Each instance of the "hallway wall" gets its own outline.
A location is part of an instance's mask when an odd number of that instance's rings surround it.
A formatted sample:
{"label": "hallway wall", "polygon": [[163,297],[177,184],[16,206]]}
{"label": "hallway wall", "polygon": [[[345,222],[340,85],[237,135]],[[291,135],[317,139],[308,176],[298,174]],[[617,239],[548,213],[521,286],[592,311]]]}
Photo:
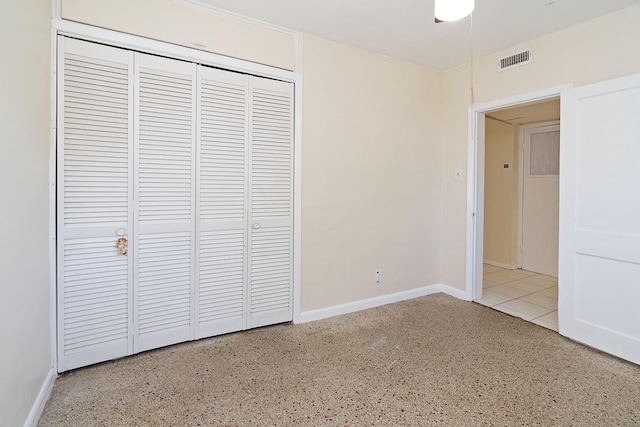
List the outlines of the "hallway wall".
{"label": "hallway wall", "polygon": [[[518,163],[518,126],[491,119],[487,116],[486,120],[485,143],[485,199],[484,222],[484,260],[493,262],[505,266],[514,266],[518,264],[517,252],[519,176]],[[507,169],[503,168],[505,163],[511,166]]]}

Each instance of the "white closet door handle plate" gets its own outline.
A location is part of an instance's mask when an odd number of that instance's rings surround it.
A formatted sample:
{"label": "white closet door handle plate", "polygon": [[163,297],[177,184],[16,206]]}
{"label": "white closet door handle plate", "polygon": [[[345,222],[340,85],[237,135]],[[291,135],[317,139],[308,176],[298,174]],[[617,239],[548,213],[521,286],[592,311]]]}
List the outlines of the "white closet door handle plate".
{"label": "white closet door handle plate", "polygon": [[115,231],[118,236],[124,236],[126,233],[127,232],[123,229],[119,229]]}
{"label": "white closet door handle plate", "polygon": [[254,229],[258,229],[260,228],[260,224],[258,223],[254,223],[253,226]]}

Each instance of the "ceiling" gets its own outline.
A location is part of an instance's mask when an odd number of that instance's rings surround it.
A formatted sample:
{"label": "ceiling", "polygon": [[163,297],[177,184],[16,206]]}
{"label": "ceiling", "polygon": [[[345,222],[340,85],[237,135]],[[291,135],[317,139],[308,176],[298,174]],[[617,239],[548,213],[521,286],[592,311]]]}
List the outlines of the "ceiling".
{"label": "ceiling", "polygon": [[560,100],[558,98],[552,100],[527,104],[522,106],[493,111],[485,114],[487,117],[511,124],[524,124],[555,120],[560,119]]}
{"label": "ceiling", "polygon": [[[205,4],[263,21],[419,64],[435,70],[445,70],[468,62],[471,56],[471,17],[457,22],[434,24],[434,0],[195,0],[199,3]],[[640,0],[477,0],[473,17],[473,57],[478,58],[630,6],[640,4]]]}

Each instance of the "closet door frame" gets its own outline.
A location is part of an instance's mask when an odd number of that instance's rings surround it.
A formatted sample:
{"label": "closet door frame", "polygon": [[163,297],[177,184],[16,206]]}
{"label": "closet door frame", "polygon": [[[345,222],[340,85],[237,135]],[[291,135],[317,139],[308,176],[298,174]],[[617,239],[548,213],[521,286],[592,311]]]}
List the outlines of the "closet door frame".
{"label": "closet door frame", "polygon": [[[301,193],[302,171],[301,167],[302,153],[302,94],[303,80],[301,74],[297,71],[300,67],[300,56],[302,39],[298,33],[295,37],[296,70],[286,70],[248,61],[154,40],[88,25],[55,18],[52,22],[52,61],[51,65],[52,99],[58,99],[57,76],[58,36],[66,36],[86,41],[100,43],[115,47],[134,50],[140,52],[184,60],[232,71],[294,83],[294,93],[293,191],[293,323],[302,323],[300,308],[301,252]],[[58,291],[58,276],[56,269],[59,244],[57,237],[58,233],[58,222],[57,153],[58,147],[56,126],[52,129],[51,146],[51,190],[50,194],[51,242],[50,248],[51,256],[51,308],[52,318],[51,339],[54,364],[60,373],[64,370],[59,364],[57,330],[58,309],[56,296]],[[55,101],[52,113],[52,123],[56,123],[61,110],[59,103]]]}

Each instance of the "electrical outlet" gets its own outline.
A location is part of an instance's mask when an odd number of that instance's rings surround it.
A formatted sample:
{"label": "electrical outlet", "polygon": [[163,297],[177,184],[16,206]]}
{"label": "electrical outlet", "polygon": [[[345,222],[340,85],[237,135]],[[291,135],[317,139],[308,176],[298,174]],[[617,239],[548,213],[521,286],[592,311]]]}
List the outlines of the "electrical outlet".
{"label": "electrical outlet", "polygon": [[381,275],[381,271],[379,270],[378,269],[375,273],[376,281],[376,283],[381,283],[382,279]]}

